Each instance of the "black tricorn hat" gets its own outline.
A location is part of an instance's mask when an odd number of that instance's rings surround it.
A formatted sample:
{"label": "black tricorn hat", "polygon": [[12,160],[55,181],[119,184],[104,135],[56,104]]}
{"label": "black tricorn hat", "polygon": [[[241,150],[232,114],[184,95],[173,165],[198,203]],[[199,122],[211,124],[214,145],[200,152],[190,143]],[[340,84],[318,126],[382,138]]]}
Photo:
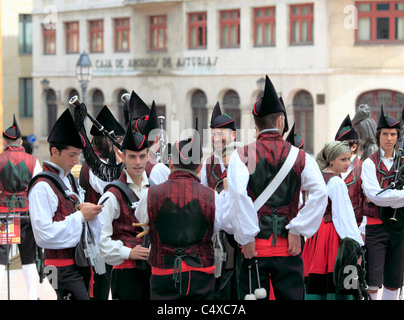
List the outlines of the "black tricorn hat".
{"label": "black tricorn hat", "polygon": [[171,147],[171,160],[173,164],[177,164],[181,163],[186,165],[191,164],[200,164],[203,155],[202,150],[202,146],[199,132],[198,131],[198,119],[196,119],[196,124],[193,136],[187,139],[176,141]]}
{"label": "black tricorn hat", "polygon": [[340,126],[335,137],[335,140],[338,141],[354,140],[359,139],[359,136],[353,127],[352,124],[349,114],[348,114],[343,121]]}
{"label": "black tricorn hat", "polygon": [[131,128],[131,124],[129,124],[126,131],[122,144],[122,150],[140,151],[144,149],[149,147],[148,141],[146,136],[137,132],[133,132]]}
{"label": "black tricorn hat", "polygon": [[13,122],[12,126],[11,126],[4,131],[3,132],[3,137],[7,139],[14,140],[15,140],[21,137],[22,135],[18,126],[15,116],[15,114],[13,114]]}
{"label": "black tricorn hat", "polygon": [[304,139],[299,136],[299,135],[295,133],[295,123],[294,123],[286,139],[285,140],[292,144],[294,146],[300,149],[302,149],[304,145]]}
{"label": "black tricorn hat", "polygon": [[398,121],[395,119],[389,116],[385,116],[384,113],[383,109],[383,105],[382,104],[378,123],[377,126],[377,130],[385,128],[390,129],[391,129],[395,128],[400,129],[400,121]]}
{"label": "black tricorn hat", "polygon": [[154,100],[150,109],[150,113],[139,118],[134,121],[133,127],[133,131],[144,135],[148,137],[151,131],[159,128],[159,122],[158,118],[157,109],[155,105],[155,104]]}
{"label": "black tricorn hat", "polygon": [[132,90],[132,92],[130,96],[129,102],[125,101],[124,108],[125,126],[129,125],[128,124],[130,119],[135,120],[142,117],[143,116],[148,116],[150,113],[150,109],[142,99]]}
{"label": "black tricorn hat", "polygon": [[219,102],[217,102],[213,110],[211,118],[210,127],[211,128],[228,128],[233,130],[234,131],[236,130],[235,125],[235,121],[228,115],[221,112],[220,106]]}
{"label": "black tricorn hat", "polygon": [[286,110],[277,93],[272,83],[266,75],[265,89],[263,97],[256,101],[253,107],[252,111],[253,115],[259,117],[263,117],[270,114],[281,112],[286,116]]}
{"label": "black tricorn hat", "polygon": [[67,108],[56,121],[51,130],[47,140],[50,143],[54,143],[66,145],[75,147],[82,150],[85,146],[85,141],[82,135],[77,131],[73,118],[70,112]]}
{"label": "black tricorn hat", "polygon": [[[125,134],[125,130],[119,123],[113,115],[107,106],[104,106],[101,110],[97,116],[96,120],[103,126],[106,131],[110,133],[113,132],[118,136],[122,136]],[[103,135],[102,131],[98,130],[96,126],[94,125],[93,125],[90,130],[90,134],[94,136],[103,136]]]}

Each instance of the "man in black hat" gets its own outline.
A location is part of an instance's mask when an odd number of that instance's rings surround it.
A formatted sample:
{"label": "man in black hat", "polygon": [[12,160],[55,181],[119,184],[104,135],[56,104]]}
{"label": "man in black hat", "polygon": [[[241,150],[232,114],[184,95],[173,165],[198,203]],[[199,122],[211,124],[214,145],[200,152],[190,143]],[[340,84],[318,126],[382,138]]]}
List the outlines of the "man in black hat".
{"label": "man in black hat", "polygon": [[[114,164],[122,161],[120,157],[119,150],[113,144],[110,139],[103,134],[94,124],[90,129],[90,133],[93,137],[92,142],[92,147],[96,155],[103,161],[107,163]],[[104,192],[104,189],[108,182],[101,179],[93,173],[88,163],[84,162],[80,171],[80,184],[86,192],[85,195],[85,201],[97,204],[101,196]],[[118,142],[122,143],[122,139],[125,133],[124,129],[115,118],[110,110],[106,105],[101,110],[96,119],[110,135],[115,137]],[[92,290],[90,290],[90,296],[96,300],[107,300],[109,296],[111,266],[107,264],[106,266],[108,271],[103,275],[94,274],[93,277]]]}
{"label": "man in black hat", "polygon": [[[318,230],[327,202],[327,193],[325,184],[316,162],[302,150],[296,148],[282,138],[285,126],[286,110],[270,80],[266,76],[266,83],[263,97],[254,104],[253,113],[257,134],[257,140],[232,154],[228,168],[229,203],[234,214],[233,227],[236,241],[243,246],[244,259],[240,276],[241,299],[249,291],[248,283],[257,284],[256,272],[250,277],[247,270],[252,261],[258,263],[261,287],[269,291],[269,273],[276,300],[304,299],[304,287],[303,264],[301,254],[301,236],[310,237]],[[299,209],[300,190],[306,191],[310,194],[303,208]],[[279,181],[279,185],[272,185],[268,186],[272,180]],[[277,173],[282,169],[284,176],[280,177]]]}
{"label": "man in black hat", "polygon": [[[15,115],[13,115],[13,124],[3,132],[3,140],[4,152],[0,154],[0,212],[4,215],[16,213],[23,217],[19,219],[20,225],[20,238],[19,249],[22,269],[27,287],[29,300],[35,300],[38,298],[36,289],[37,281],[37,274],[35,260],[36,245],[33,236],[31,224],[28,215],[28,199],[27,190],[28,184],[32,177],[42,170],[38,159],[34,156],[27,153],[22,145],[22,135],[16,120]],[[0,245],[0,287],[7,260],[7,245]],[[16,219],[10,222],[17,223]],[[1,226],[3,221],[0,221]]]}
{"label": "man in black hat", "polygon": [[156,184],[166,181],[170,172],[167,162],[165,165],[162,161],[162,157],[159,143],[160,139],[160,132],[161,130],[158,118],[157,109],[154,101],[152,102],[152,106],[148,107],[144,101],[133,91],[132,92],[129,101],[125,101],[125,123],[126,127],[131,121],[133,133],[134,131],[146,136],[149,142],[152,141],[149,145],[149,159],[146,168],[147,177],[151,179]]}
{"label": "man in black hat", "polygon": [[148,300],[150,296],[150,268],[142,268],[149,255],[149,248],[141,246],[143,239],[137,236],[143,229],[132,224],[137,223],[134,213],[134,204],[125,197],[125,190],[133,196],[136,203],[147,190],[149,183],[145,170],[148,159],[148,142],[146,136],[142,135],[137,132],[132,132],[129,124],[122,145],[125,166],[118,181],[121,185],[107,185],[104,193],[100,200],[108,199],[101,214],[104,220],[104,224],[99,245],[106,262],[113,266],[111,277],[111,291],[113,299],[124,300]]}
{"label": "man in black hat", "polygon": [[226,175],[226,169],[223,163],[222,154],[223,149],[226,145],[235,141],[236,137],[236,132],[235,121],[229,115],[221,113],[220,105],[218,101],[213,110],[210,123],[213,154],[203,162],[201,173],[201,183],[217,191],[217,184],[224,179]]}
{"label": "man in black hat", "polygon": [[361,171],[362,173],[362,162],[358,155],[360,144],[359,136],[353,127],[349,114],[347,115],[341,124],[335,136],[335,141],[345,141],[348,145],[351,151],[351,164],[346,173],[342,173],[341,176],[347,185],[349,194],[355,214],[356,220],[359,226],[363,223],[362,227],[360,228],[362,236],[364,237],[364,227],[366,224],[366,218],[363,217],[363,202],[365,198],[363,193],[362,186]]}
{"label": "man in black hat", "polygon": [[[224,190],[224,182],[227,175],[223,152],[226,146],[234,142],[236,138],[236,131],[235,120],[228,115],[221,112],[220,105],[218,101],[213,110],[210,123],[211,133],[211,139],[213,150],[213,154],[204,161],[202,165],[201,176],[201,183],[206,186],[220,193]],[[235,286],[236,282],[234,269],[235,265],[235,248],[232,246],[237,246],[231,235],[226,235],[224,231],[220,231],[214,239],[216,250],[221,250],[226,256],[226,261],[216,261],[216,264],[223,264],[223,268],[218,273],[219,267],[215,273],[216,279],[214,299],[219,299],[230,300],[235,298],[236,290]],[[219,255],[217,255],[215,260],[219,260]],[[229,148],[228,153],[231,153]]]}
{"label": "man in black hat", "polygon": [[231,215],[228,210],[224,210],[223,198],[209,188],[201,184],[198,175],[201,165],[202,150],[198,133],[191,138],[175,142],[172,147],[170,162],[171,173],[167,181],[161,184],[150,187],[146,194],[141,199],[135,214],[140,223],[145,223],[149,224],[151,247],[149,262],[152,266],[151,287],[151,299],[156,300],[166,299],[170,300],[179,299],[213,299],[214,281],[214,257],[212,237],[221,229],[231,232]]}
{"label": "man in black hat", "polygon": [[[400,122],[393,118],[385,115],[382,107],[377,127],[376,136],[377,142],[379,149],[363,162],[361,178],[363,191],[369,201],[364,201],[364,214],[367,218],[365,244],[367,249],[368,281],[372,300],[377,300],[378,289],[384,286],[382,297],[383,300],[397,300],[398,289],[402,286],[403,281],[404,263],[404,234],[403,229],[397,232],[393,231],[389,228],[390,223],[394,224],[389,218],[385,219],[386,213],[391,210],[387,207],[396,208],[400,208],[404,207],[404,191],[391,188],[382,193],[377,195],[380,191],[388,186],[395,176],[394,167],[395,160],[397,156],[395,149],[400,133]],[[403,218],[401,213],[396,219],[402,220],[394,223],[401,224]]]}
{"label": "man in black hat", "polygon": [[70,171],[78,162],[78,158],[84,146],[84,139],[77,130],[70,112],[67,108],[55,123],[48,137],[50,156],[50,161],[44,161],[43,172],[49,172],[60,178],[67,189],[74,193],[69,197],[58,187],[60,184],[48,177],[37,175],[41,177],[32,182],[29,191],[29,207],[32,226],[36,242],[40,247],[45,249],[45,266],[57,268],[48,275],[57,278],[57,286],[54,287],[59,300],[65,299],[88,300],[89,296],[90,267],[81,267],[76,264],[75,256],[76,246],[80,243],[85,221],[93,233],[94,242],[98,242],[101,231],[102,222],[99,218],[102,206],[83,201],[82,190],[77,181]]}

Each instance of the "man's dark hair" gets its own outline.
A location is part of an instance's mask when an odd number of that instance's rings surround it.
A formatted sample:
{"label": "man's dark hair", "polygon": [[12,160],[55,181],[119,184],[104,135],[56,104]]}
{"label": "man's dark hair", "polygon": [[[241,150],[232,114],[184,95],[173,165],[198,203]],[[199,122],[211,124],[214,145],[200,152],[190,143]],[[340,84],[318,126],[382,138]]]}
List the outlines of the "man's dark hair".
{"label": "man's dark hair", "polygon": [[254,121],[258,131],[261,131],[267,129],[271,129],[276,128],[276,124],[277,120],[283,113],[282,112],[278,112],[276,113],[270,114],[263,117],[258,117],[254,115]]}
{"label": "man's dark hair", "polygon": [[181,162],[174,164],[173,162],[172,165],[173,169],[184,169],[189,170],[196,173],[197,169],[198,171],[199,164],[189,163],[191,164],[185,164],[180,161]]}
{"label": "man's dark hair", "polygon": [[68,145],[57,143],[50,143],[49,146],[49,150],[51,156],[52,154],[51,155],[51,150],[54,146],[59,152],[59,153],[64,150],[68,149],[69,147]]}

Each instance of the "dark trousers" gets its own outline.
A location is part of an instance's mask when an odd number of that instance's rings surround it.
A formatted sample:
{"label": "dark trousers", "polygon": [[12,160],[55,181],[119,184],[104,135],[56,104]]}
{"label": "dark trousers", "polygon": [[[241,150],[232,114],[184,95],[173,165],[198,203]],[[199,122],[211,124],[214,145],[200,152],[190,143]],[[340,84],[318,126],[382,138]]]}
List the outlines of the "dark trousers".
{"label": "dark trousers", "polygon": [[70,265],[63,267],[56,267],[56,274],[52,273],[55,271],[49,272],[47,276],[53,287],[54,285],[53,281],[57,280],[57,288],[54,288],[56,292],[58,300],[89,300],[89,284],[91,273],[90,267],[79,267],[75,265]]}
{"label": "dark trousers", "polygon": [[[32,229],[31,223],[29,218],[24,218],[20,220],[20,235],[21,239],[20,244],[18,244],[20,255],[21,263],[22,265],[31,264],[35,263],[36,245],[33,234]],[[6,265],[8,252],[7,251],[7,245],[0,245],[0,264]]]}
{"label": "dark trousers", "polygon": [[111,275],[111,289],[112,299],[121,300],[150,300],[150,280],[151,270],[141,270],[134,268],[126,268],[124,269],[113,269]]}
{"label": "dark trousers", "polygon": [[105,264],[106,268],[106,273],[101,275],[99,275],[94,272],[94,267],[93,270],[92,298],[94,300],[108,300],[109,298],[110,288],[111,276],[112,266],[107,264]]}
{"label": "dark trousers", "polygon": [[404,233],[400,234],[392,234],[386,230],[383,224],[379,224],[375,225],[366,225],[366,233],[365,244],[367,251],[367,281],[369,286],[381,287],[383,285],[389,288],[396,289],[400,288],[403,282],[404,264]]}
{"label": "dark trousers", "polygon": [[[276,300],[304,300],[304,282],[303,263],[301,254],[297,256],[281,257],[262,257],[251,259],[252,269],[251,274],[252,294],[258,286],[256,267],[252,260],[257,259],[258,263],[260,283],[261,287],[267,290],[267,300],[270,290],[270,279],[271,281]],[[244,299],[245,295],[249,293],[249,273],[248,268],[249,260],[244,258],[241,264],[240,277],[240,298]]]}
{"label": "dark trousers", "polygon": [[[188,271],[186,272],[182,272],[182,279],[180,283],[174,284],[173,275],[152,275],[150,280],[151,288],[151,300],[213,300],[213,295],[215,283],[214,274],[208,274],[197,271]],[[181,286],[181,292],[179,291]]]}

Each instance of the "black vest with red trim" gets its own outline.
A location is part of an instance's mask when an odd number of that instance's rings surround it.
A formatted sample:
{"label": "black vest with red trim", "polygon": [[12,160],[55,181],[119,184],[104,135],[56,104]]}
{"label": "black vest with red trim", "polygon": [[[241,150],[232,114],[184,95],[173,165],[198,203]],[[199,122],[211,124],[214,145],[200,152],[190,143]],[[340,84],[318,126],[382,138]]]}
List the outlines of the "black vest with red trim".
{"label": "black vest with red trim", "polygon": [[0,212],[4,212],[6,213],[10,210],[15,213],[28,213],[28,199],[27,190],[29,182],[32,178],[35,167],[37,161],[36,157],[26,153],[22,146],[12,145],[8,145],[0,156]]}
{"label": "black vest with red trim", "polygon": [[212,266],[214,262],[214,257],[212,240],[215,215],[215,191],[201,184],[197,175],[191,171],[178,169],[171,172],[167,181],[149,188],[147,203],[149,220],[151,247],[149,262],[151,266],[164,269],[172,269],[180,259],[192,267],[201,268]]}
{"label": "black vest with red trim", "polygon": [[[388,186],[390,182],[394,177],[394,165],[388,170],[381,159],[380,147],[376,152],[369,157],[375,165],[376,169],[376,176],[379,183],[381,190]],[[364,215],[374,218],[380,219],[380,207],[371,202],[364,201]]]}
{"label": "black vest with red trim", "polygon": [[[87,163],[88,162],[84,162],[81,168],[79,177],[80,185],[86,192],[85,195],[85,202],[89,202],[92,203],[97,204],[101,196],[101,195],[92,188],[89,181],[90,177],[90,169]],[[101,151],[97,148],[93,146],[93,149],[95,153],[99,158],[101,154]]]}
{"label": "black vest with red trim", "polygon": [[[135,218],[134,211],[131,207],[132,204],[124,197],[119,189],[114,186],[112,186],[107,189],[115,196],[118,202],[120,210],[120,216],[112,222],[113,232],[111,239],[116,241],[117,240],[121,240],[125,247],[133,248],[137,245],[142,245],[143,237],[137,238],[135,237],[144,230],[140,227],[136,227],[131,224],[140,222]],[[123,170],[118,180],[122,182],[127,185],[127,175],[126,170]],[[139,201],[139,199],[135,193],[131,190],[134,195],[136,200]]]}
{"label": "black vest with red trim", "polygon": [[208,184],[208,185],[211,189],[215,189],[223,174],[221,168],[221,166],[217,159],[213,154],[211,157],[207,159],[206,164],[206,176]]}
{"label": "black vest with red trim", "polygon": [[[323,216],[324,218],[324,223],[328,223],[332,221],[332,202],[330,198],[328,196],[328,203],[325,211]],[[326,184],[330,181],[330,179],[334,177],[339,177],[336,174],[327,172],[322,172],[323,177]]]}
{"label": "black vest with red trim", "polygon": [[[256,141],[238,150],[241,160],[247,167],[250,173],[250,177],[247,188],[247,192],[253,202],[261,194],[276,175],[285,161],[291,148],[291,144],[283,140],[278,130],[274,131],[265,131],[260,133]],[[305,154],[303,150],[299,150],[298,156],[292,168],[278,188],[273,194],[259,210],[258,215],[260,231],[256,238],[268,239],[274,229],[283,230],[283,236],[285,233],[285,226],[297,215],[298,211],[301,182],[301,174],[305,166]]]}
{"label": "black vest with red trim", "polygon": [[362,221],[363,217],[364,193],[363,195],[361,174],[362,170],[362,161],[356,156],[352,164],[353,168],[351,172],[346,176],[344,180],[348,188],[349,195],[354,211],[356,220],[359,225]]}
{"label": "black vest with red trim", "polygon": [[[31,188],[41,181],[48,183],[53,192],[58,198],[58,206],[56,211],[52,219],[53,222],[63,221],[68,216],[73,213],[77,211],[76,206],[80,201],[74,196],[70,197],[70,199],[66,199],[65,197],[59,189],[51,180],[44,177],[39,177],[33,184]],[[49,249],[45,248],[45,259],[74,259],[75,246],[71,248],[61,249]],[[43,167],[43,171],[46,172],[46,171],[55,173],[55,174],[59,175],[59,171],[54,167],[48,163],[44,162]],[[74,183],[71,183],[72,189],[78,195],[78,191],[76,188]],[[70,179],[73,179],[70,172]]]}

